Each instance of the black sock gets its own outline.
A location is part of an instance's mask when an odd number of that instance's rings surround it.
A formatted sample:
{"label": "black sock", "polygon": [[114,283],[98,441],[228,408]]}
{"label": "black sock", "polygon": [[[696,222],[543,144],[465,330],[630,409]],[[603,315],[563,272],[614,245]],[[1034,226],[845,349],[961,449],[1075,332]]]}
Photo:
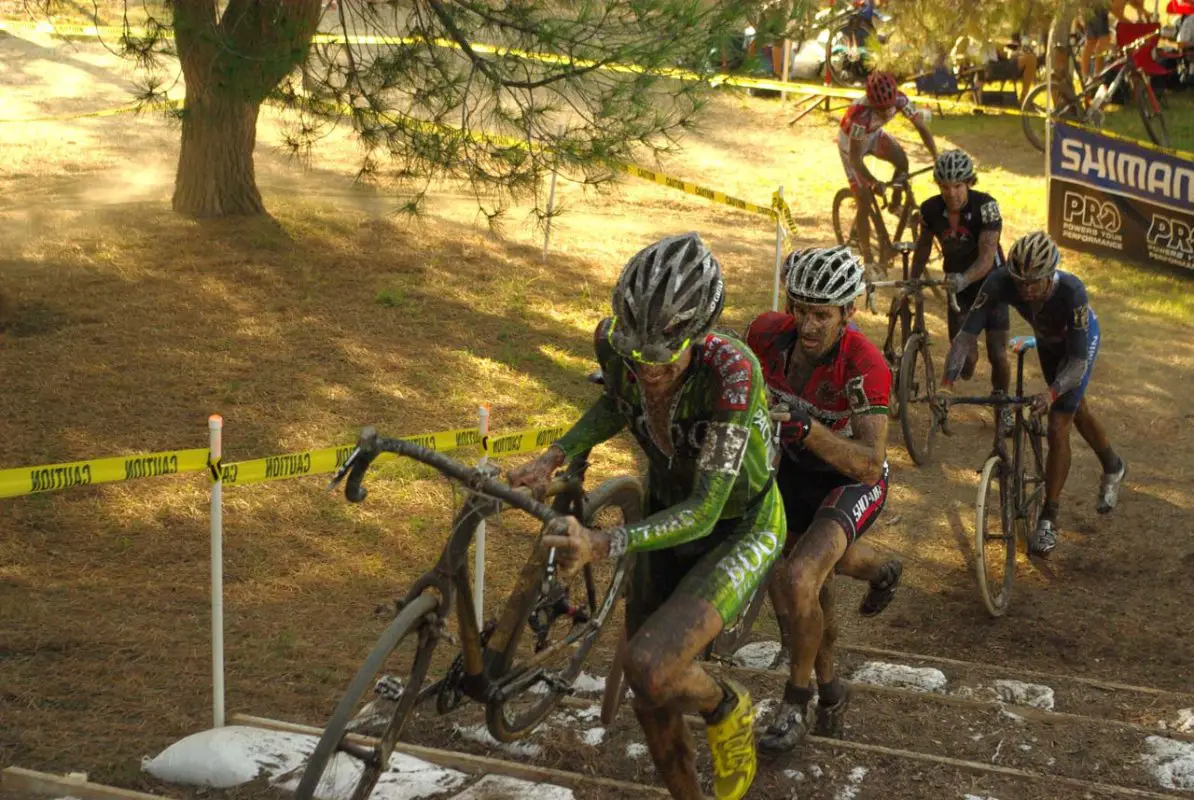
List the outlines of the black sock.
{"label": "black sock", "polygon": [[794,705],[805,707],[811,702],[813,694],[812,688],[808,686],[800,687],[796,686],[789,680],[785,686],[783,701],[785,704]]}
{"label": "black sock", "polygon": [[1046,501],[1043,506],[1040,516],[1041,519],[1055,522],[1059,512],[1059,503],[1056,501]]}
{"label": "black sock", "polygon": [[839,678],[835,678],[829,683],[818,683],[818,689],[819,705],[824,706],[832,706],[837,704],[842,698],[844,694],[844,689]]}
{"label": "black sock", "polygon": [[777,615],[777,622],[779,629],[780,641],[781,649],[790,649],[790,619],[788,615]]}
{"label": "black sock", "polygon": [[723,692],[723,697],[716,707],[712,712],[706,713],[702,712],[702,715],[707,725],[714,725],[723,721],[736,706],[737,702],[736,695],[723,683],[719,681],[718,684],[721,688]]}
{"label": "black sock", "polygon": [[1109,474],[1114,474],[1119,472],[1123,465],[1122,459],[1117,454],[1112,447],[1108,446],[1105,450],[1096,452],[1102,466],[1103,472]]}

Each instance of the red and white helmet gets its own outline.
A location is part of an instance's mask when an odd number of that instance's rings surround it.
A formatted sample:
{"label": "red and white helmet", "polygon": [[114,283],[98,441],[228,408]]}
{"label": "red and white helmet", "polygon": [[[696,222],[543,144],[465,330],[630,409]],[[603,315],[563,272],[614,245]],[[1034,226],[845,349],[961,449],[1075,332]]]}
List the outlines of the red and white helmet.
{"label": "red and white helmet", "polygon": [[866,96],[872,105],[881,108],[891,107],[896,101],[898,93],[898,85],[896,79],[891,73],[882,71],[875,71],[868,76],[866,84]]}

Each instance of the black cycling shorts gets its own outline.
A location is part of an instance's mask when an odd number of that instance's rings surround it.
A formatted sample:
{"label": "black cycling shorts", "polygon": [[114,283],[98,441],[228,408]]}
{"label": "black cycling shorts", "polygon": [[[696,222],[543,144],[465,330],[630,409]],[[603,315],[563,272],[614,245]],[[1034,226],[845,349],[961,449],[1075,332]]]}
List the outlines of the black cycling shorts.
{"label": "black cycling shorts", "polygon": [[883,510],[888,492],[888,465],[884,465],[882,477],[873,485],[862,484],[836,472],[812,472],[802,469],[789,459],[783,458],[776,478],[784,504],[788,533],[783,555],[788,556],[795,543],[807,530],[815,519],[826,518],[837,522],[847,535],[847,546],[851,545],[868,530]]}

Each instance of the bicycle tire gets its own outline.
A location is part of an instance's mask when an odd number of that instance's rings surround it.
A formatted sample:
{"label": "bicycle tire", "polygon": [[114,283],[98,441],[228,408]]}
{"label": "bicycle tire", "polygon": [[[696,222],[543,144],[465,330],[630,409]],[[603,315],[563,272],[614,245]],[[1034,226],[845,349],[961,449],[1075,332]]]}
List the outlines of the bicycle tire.
{"label": "bicycle tire", "polygon": [[1158,99],[1154,109],[1153,101],[1156,97],[1147,83],[1147,77],[1143,76],[1136,83],[1136,104],[1140,114],[1143,125],[1150,139],[1156,144],[1165,147],[1169,147],[1169,137],[1164,112]]}
{"label": "bicycle tire", "polygon": [[[858,210],[857,202],[852,191],[848,186],[839,190],[834,197],[832,215],[835,236],[839,245],[847,245],[860,253],[856,229],[856,221]],[[875,221],[872,217],[870,229],[870,242],[872,258],[880,260],[883,254],[881,241],[875,229]],[[850,220],[845,220],[847,203],[853,208],[853,215]]]}
{"label": "bicycle tire", "polygon": [[[402,641],[413,632],[417,634],[427,622],[426,617],[437,609],[438,600],[430,594],[422,594],[406,606],[387,627],[344,693],[307,763],[295,792],[296,800],[312,800],[329,765],[340,750],[353,714],[366,693],[372,690],[375,678],[387,659]],[[351,800],[366,800],[387,765],[394,746],[416,701],[436,643],[434,638],[419,645],[414,664],[392,718],[383,735],[375,741],[372,764],[366,764],[351,796]]]}
{"label": "bicycle tire", "polygon": [[624,677],[624,670],[623,666],[628,645],[624,630],[606,678],[600,718],[603,725],[608,726],[615,720],[625,696],[627,687]]}
{"label": "bicycle tire", "polygon": [[[935,377],[927,337],[922,333],[913,333],[902,353],[897,390],[901,425],[905,446],[914,463],[919,466],[926,465],[932,456],[938,425],[929,401],[935,392]],[[914,429],[915,422],[912,415],[922,408],[927,414],[927,426],[923,432]]]}
{"label": "bicycle tire", "polygon": [[[1021,110],[1025,113],[1021,118],[1023,131],[1030,144],[1040,152],[1045,152],[1045,127],[1047,123],[1047,84],[1040,84],[1030,90],[1021,106]],[[1044,117],[1034,116],[1043,113]]]}
{"label": "bicycle tire", "polygon": [[1043,443],[1045,436],[1041,429],[1042,423],[1038,417],[1027,421],[1019,430],[1021,439],[1019,443],[1020,462],[1019,467],[1019,486],[1020,496],[1017,500],[1016,534],[1026,541],[1036,527],[1044,501],[1044,482]]}
{"label": "bicycle tire", "polygon": [[[594,582],[592,565],[584,567],[584,579],[590,616],[600,618],[600,623],[573,644],[573,653],[558,679],[570,686],[579,674],[591,650],[610,618],[613,607],[626,584],[632,560],[632,556],[623,556],[615,563],[611,580],[602,596]],[[486,705],[486,720],[489,731],[500,743],[517,741],[530,734],[556,706],[564,692],[550,683],[528,710],[510,715],[509,701],[530,691],[540,684],[532,682],[516,694],[496,697]],[[582,522],[590,528],[600,511],[615,506],[621,509],[624,523],[636,522],[641,518],[643,498],[642,486],[638,480],[630,477],[608,479],[585,497]],[[530,623],[525,622],[517,628],[495,666],[495,675],[503,676],[520,669],[514,662],[520,641]],[[538,592],[530,592],[518,617],[526,621],[539,598]]]}
{"label": "bicycle tire", "polygon": [[[980,596],[989,614],[994,617],[1004,616],[1010,603],[1014,578],[1016,551],[1016,537],[1009,503],[1008,468],[1001,456],[993,455],[986,462],[982,470],[976,497],[975,554],[975,569]],[[990,491],[994,483],[1002,532],[994,536],[990,531]],[[999,565],[1001,559],[1002,579],[992,580],[988,571]]]}

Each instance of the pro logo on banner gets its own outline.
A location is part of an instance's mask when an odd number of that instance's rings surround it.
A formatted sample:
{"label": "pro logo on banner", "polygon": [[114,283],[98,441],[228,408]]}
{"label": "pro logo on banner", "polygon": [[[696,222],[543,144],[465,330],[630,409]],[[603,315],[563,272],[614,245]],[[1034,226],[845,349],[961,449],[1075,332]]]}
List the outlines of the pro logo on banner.
{"label": "pro logo on banner", "polygon": [[1151,264],[1164,264],[1194,269],[1194,155],[1164,150],[1080,126],[1059,122],[1053,123],[1050,168],[1049,232],[1060,245],[1076,250]]}

